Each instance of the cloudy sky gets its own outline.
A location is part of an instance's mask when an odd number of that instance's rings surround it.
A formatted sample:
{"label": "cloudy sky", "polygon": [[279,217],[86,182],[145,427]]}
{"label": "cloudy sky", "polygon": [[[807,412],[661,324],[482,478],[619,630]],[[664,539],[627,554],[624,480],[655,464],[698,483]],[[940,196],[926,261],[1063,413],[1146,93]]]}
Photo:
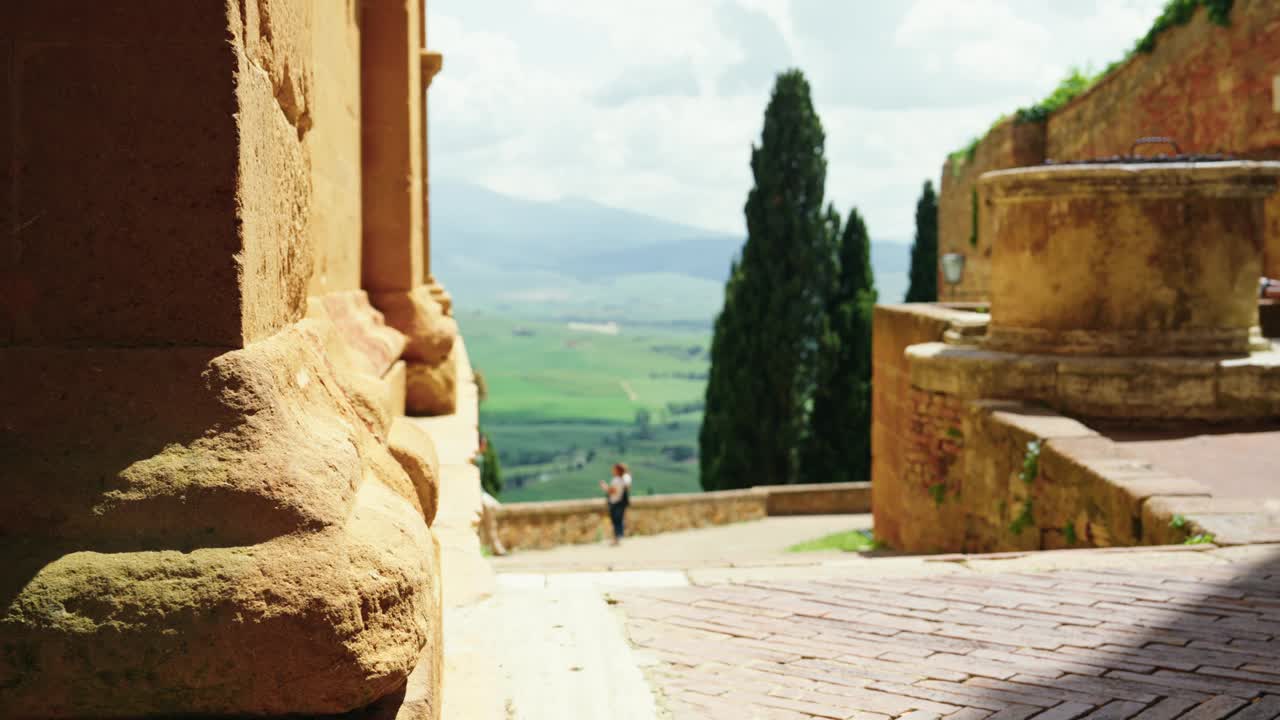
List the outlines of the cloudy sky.
{"label": "cloudy sky", "polygon": [[827,138],[827,196],[843,211],[856,204],[875,238],[908,240],[913,233],[914,205],[924,179],[938,178],[943,157],[989,126],[997,116],[1045,96],[1072,65],[1101,67],[1118,58],[1147,30],[1165,0],[428,0],[428,46],[444,53],[444,68],[430,90],[431,177],[462,180],[530,199],[581,197],[711,229],[745,233],[742,207],[751,182],[748,160],[776,72],[799,66],[809,78]]}

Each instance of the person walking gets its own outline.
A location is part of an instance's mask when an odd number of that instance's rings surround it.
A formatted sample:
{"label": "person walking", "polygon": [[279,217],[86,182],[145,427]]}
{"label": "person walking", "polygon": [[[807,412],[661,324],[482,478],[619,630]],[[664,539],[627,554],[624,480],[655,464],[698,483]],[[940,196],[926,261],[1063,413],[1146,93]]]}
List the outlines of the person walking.
{"label": "person walking", "polygon": [[629,493],[632,483],[632,479],[625,464],[619,462],[613,466],[613,474],[609,483],[600,482],[600,486],[607,496],[609,512],[614,534],[612,545],[619,545],[621,540],[625,533],[625,514],[629,504]]}

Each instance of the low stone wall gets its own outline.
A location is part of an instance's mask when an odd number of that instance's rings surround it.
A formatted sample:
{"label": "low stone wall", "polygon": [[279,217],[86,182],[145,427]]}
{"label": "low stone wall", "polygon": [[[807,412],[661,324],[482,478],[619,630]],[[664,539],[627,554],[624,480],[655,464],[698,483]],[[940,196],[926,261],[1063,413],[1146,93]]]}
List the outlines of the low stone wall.
{"label": "low stone wall", "polygon": [[808,484],[762,487],[754,489],[765,493],[767,515],[778,516],[820,514],[849,514],[870,512],[870,483],[864,482],[850,483]]}
{"label": "low stone wall", "polygon": [[[875,513],[877,535],[893,548],[917,552],[993,552],[1181,543],[1188,531],[1171,528],[1173,499],[1207,498],[1211,492],[1200,483],[1159,472],[1106,437],[1072,419],[1043,408],[1011,401],[961,401],[949,399],[946,404],[963,406],[957,437],[947,437],[948,452],[941,446],[912,466],[911,477],[878,480],[891,487],[899,502]],[[918,407],[934,409],[942,395],[931,394]]]}
{"label": "low stone wall", "polygon": [[[950,426],[930,429],[920,422],[919,397],[912,393],[911,370],[906,353],[909,346],[942,340],[947,333],[960,326],[971,326],[985,322],[986,316],[933,304],[877,305],[874,310],[873,325],[872,448],[872,478],[889,478],[891,482],[871,484],[872,504],[876,509],[877,532],[885,537],[899,538],[906,528],[895,527],[899,523],[916,527],[921,525],[912,518],[913,508],[907,505],[900,483],[915,483],[921,492],[940,482],[956,484],[944,476],[910,478],[929,442],[943,442]],[[933,437],[934,431],[940,431],[943,436]]]}
{"label": "low stone wall", "polygon": [[[1164,472],[1074,418],[1088,418],[1090,422],[1115,418],[1155,424],[1188,420],[1263,420],[1280,415],[1280,399],[1268,389],[1280,382],[1280,352],[1257,352],[1241,358],[1101,358],[1023,355],[986,351],[967,343],[978,328],[972,314],[922,303],[875,308],[873,419],[873,500],[876,534],[892,548],[914,552],[987,552],[1175,543],[1205,530],[1193,514],[1212,498],[1208,487]],[[1187,518],[1179,529],[1169,525],[1176,513]]]}
{"label": "low stone wall", "polygon": [[[866,482],[784,486],[763,486],[750,489],[638,497],[633,498],[626,517],[627,535],[644,535],[761,519],[768,515],[865,513],[870,511],[870,484]],[[541,549],[560,545],[598,542],[610,536],[611,532],[605,499],[503,504],[498,511],[499,536],[507,549]]]}

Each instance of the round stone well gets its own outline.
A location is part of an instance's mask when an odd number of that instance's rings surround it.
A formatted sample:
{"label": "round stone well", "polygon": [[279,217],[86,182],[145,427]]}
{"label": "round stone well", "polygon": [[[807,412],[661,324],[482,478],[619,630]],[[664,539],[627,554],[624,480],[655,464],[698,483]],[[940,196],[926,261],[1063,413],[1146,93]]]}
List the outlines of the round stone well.
{"label": "round stone well", "polygon": [[991,218],[986,225],[992,235],[991,319],[984,345],[991,350],[1040,354],[1155,356],[1201,356],[1245,354],[1258,348],[1258,280],[1261,274],[1265,226],[1263,201],[1280,186],[1280,162],[1228,161],[1196,162],[1174,161],[1064,164],[1026,167],[985,173],[978,182]]}

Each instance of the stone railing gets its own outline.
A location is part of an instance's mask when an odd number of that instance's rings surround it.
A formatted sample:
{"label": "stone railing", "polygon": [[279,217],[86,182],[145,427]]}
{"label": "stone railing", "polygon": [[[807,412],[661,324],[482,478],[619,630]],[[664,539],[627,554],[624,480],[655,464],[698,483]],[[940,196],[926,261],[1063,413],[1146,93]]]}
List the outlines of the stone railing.
{"label": "stone railing", "polygon": [[[748,489],[682,494],[633,497],[626,518],[628,535],[645,535],[760,519],[772,515],[832,514],[865,513],[870,511],[870,482],[776,486],[761,486]],[[503,504],[498,512],[499,535],[507,549],[549,548],[560,545],[596,542],[607,538],[611,532],[605,500],[601,499]]]}

